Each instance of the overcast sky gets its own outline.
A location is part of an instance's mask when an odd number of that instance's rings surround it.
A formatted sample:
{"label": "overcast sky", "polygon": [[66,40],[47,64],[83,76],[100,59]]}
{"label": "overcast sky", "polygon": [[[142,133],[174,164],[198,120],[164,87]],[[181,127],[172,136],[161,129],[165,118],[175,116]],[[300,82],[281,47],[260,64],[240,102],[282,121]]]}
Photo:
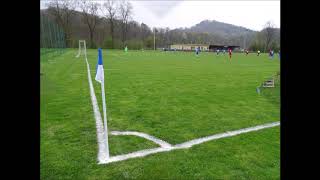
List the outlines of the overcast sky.
{"label": "overcast sky", "polygon": [[133,6],[133,20],[134,20],[140,23],[144,23],[151,27],[169,27],[170,29],[182,27],[190,27],[206,19],[219,21],[245,27],[254,30],[261,30],[266,22],[270,20],[280,29],[280,0],[259,1],[255,0],[247,1],[198,1],[153,1],[146,1],[136,0],[134,1],[130,1]]}
{"label": "overcast sky", "polygon": [[184,27],[190,27],[206,19],[211,20],[215,20],[223,22],[246,27],[255,30],[261,30],[266,22],[270,19],[280,29],[280,1],[131,1],[134,9],[134,19],[139,22],[143,22],[150,26],[175,28]]}

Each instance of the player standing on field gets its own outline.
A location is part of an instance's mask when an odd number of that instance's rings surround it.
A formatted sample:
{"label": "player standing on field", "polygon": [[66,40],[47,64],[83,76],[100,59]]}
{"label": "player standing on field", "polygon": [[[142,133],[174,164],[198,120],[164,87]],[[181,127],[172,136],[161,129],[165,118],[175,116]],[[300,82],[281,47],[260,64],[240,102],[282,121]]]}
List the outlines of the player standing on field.
{"label": "player standing on field", "polygon": [[199,52],[199,47],[197,47],[195,48],[196,52],[196,56],[198,56]]}
{"label": "player standing on field", "polygon": [[229,59],[231,63],[232,51],[230,47],[228,51],[229,53]]}
{"label": "player standing on field", "polygon": [[273,56],[271,48],[269,51],[269,58],[271,59]]}

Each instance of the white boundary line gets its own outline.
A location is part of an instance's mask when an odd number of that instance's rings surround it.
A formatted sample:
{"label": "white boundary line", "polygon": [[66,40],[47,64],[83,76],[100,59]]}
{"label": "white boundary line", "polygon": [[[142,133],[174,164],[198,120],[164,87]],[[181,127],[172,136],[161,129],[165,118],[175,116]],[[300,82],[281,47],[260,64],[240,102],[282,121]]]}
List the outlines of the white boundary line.
{"label": "white boundary line", "polygon": [[175,145],[174,147],[179,149],[182,148],[189,148],[195,145],[203,143],[209,141],[222,138],[234,136],[244,133],[253,132],[251,131],[256,131],[267,128],[275,127],[280,125],[280,122],[272,122],[274,123],[270,123],[256,126],[242,129],[237,130],[233,131],[228,131],[224,133],[217,134],[201,138],[196,139],[179,144]]}
{"label": "white boundary line", "polygon": [[[148,149],[138,151],[126,154],[120,155],[112,156],[108,159],[106,159],[98,164],[106,164],[114,162],[121,161],[134,158],[143,157],[148,155],[157,153],[161,152],[170,151],[178,149],[186,149],[198,144],[217,139],[234,136],[241,134],[259,130],[267,128],[275,127],[280,125],[280,122],[272,122],[274,123],[269,123],[252,127],[237,130],[233,131],[229,131],[224,133],[217,134],[201,138],[196,139],[179,144],[172,146],[172,145],[165,147],[162,146],[158,148]],[[148,140],[151,137],[157,139],[155,137],[148,135],[144,133],[134,132],[124,132],[114,131],[113,130],[112,135],[136,135],[140,137],[144,137],[146,135],[148,136]]]}
{"label": "white boundary line", "polygon": [[113,131],[112,130],[111,135],[132,135],[144,138],[154,142],[155,143],[159,145],[164,148],[168,148],[172,147],[172,145],[162,140],[150,135],[143,133],[139,132],[127,131],[122,132],[120,131]]}
{"label": "white boundary line", "polygon": [[166,142],[153,136],[144,133],[129,131],[123,131],[125,132],[117,131],[112,131],[111,134],[114,135],[132,135],[141,137],[149,140],[161,146],[160,148],[147,149],[121,155],[111,156],[108,159],[106,155],[107,154],[104,141],[105,141],[102,120],[97,101],[95,94],[91,76],[90,69],[87,57],[85,57],[86,62],[87,66],[89,87],[90,87],[90,93],[95,117],[96,121],[97,134],[98,146],[98,164],[106,164],[114,162],[121,161],[134,158],[143,157],[152,154],[179,149],[186,149],[198,144],[217,139],[239,135],[239,134],[246,133],[272,127],[279,126],[281,122],[275,122],[242,129],[236,130],[204,137],[192,140],[179,144],[173,146]]}
{"label": "white boundary line", "polygon": [[99,163],[104,162],[104,161],[107,157],[107,153],[104,141],[105,141],[104,131],[103,126],[101,115],[99,109],[99,108],[95,94],[90,71],[90,67],[86,56],[85,58],[87,66],[88,76],[89,88],[90,86],[90,92],[94,114],[96,122],[97,133],[98,147],[98,161]]}

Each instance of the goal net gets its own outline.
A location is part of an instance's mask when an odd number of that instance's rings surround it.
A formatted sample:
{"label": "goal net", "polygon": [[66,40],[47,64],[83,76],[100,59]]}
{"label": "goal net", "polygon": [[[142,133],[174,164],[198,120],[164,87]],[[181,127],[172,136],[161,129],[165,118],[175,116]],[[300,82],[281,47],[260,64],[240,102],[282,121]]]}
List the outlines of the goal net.
{"label": "goal net", "polygon": [[86,41],[84,40],[79,40],[79,47],[78,54],[76,56],[77,58],[81,56],[79,55],[85,55],[85,57],[87,57],[86,50]]}
{"label": "goal net", "polygon": [[67,43],[66,45],[66,40],[64,36],[64,32],[62,27],[58,25],[55,21],[51,19],[41,12],[40,15],[40,58],[42,59],[46,59],[54,57],[62,54],[66,51]]}

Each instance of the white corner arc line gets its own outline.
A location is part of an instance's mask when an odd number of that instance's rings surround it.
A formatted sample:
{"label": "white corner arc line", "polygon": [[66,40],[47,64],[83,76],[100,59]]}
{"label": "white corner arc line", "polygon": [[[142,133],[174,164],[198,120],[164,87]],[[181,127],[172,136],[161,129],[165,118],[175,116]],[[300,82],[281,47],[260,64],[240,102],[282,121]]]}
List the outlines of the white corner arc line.
{"label": "white corner arc line", "polygon": [[121,155],[112,156],[104,161],[99,163],[100,164],[108,164],[114,162],[123,161],[129,159],[141,157],[147,156],[148,155],[157,153],[162,152],[169,151],[173,149],[173,147],[169,148],[168,148],[158,147],[160,148],[156,148],[150,149],[142,150],[130,153]]}
{"label": "white corner arc line", "polygon": [[[229,131],[224,133],[221,133],[205,137],[196,139],[179,144],[169,147],[162,147],[150,149],[142,150],[126,154],[113,156],[108,159],[104,159],[104,161],[98,163],[101,164],[106,164],[119,161],[123,161],[129,159],[135,158],[142,157],[152,154],[179,149],[186,149],[198,144],[200,144],[209,141],[228,137],[235,136],[241,134],[264,129],[273,127],[281,125],[280,124],[280,122],[272,122],[274,123],[269,123],[252,127],[237,130],[233,131]],[[119,135],[119,132],[115,133],[113,134],[115,135]],[[132,133],[131,131],[130,135],[134,135],[133,131]]]}
{"label": "white corner arc line", "polygon": [[150,135],[149,135],[145,133],[130,131],[112,131],[111,134],[114,135],[132,135],[144,138],[154,142],[155,143],[159,145],[164,148],[168,148],[172,147],[172,145],[168,143],[167,142]]}

